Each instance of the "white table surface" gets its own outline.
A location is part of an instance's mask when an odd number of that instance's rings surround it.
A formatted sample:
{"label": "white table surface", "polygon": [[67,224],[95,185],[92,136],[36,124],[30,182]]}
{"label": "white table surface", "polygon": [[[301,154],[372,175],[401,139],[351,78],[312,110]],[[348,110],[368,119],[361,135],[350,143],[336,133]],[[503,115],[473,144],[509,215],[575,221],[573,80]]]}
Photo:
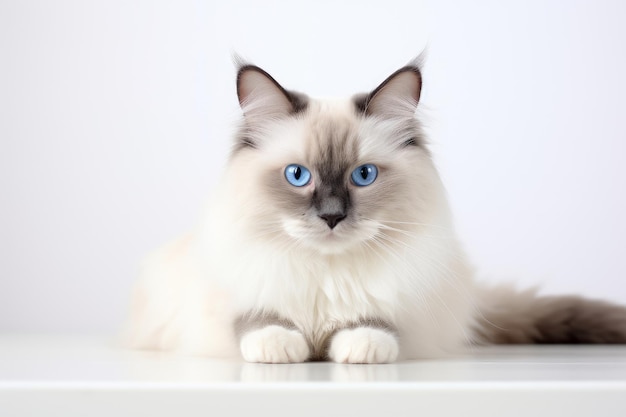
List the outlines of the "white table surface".
{"label": "white table surface", "polygon": [[506,416],[626,416],[626,346],[528,346],[479,348],[462,358],[405,362],[385,365],[346,365],[320,362],[288,365],[254,364],[197,357],[183,357],[165,353],[132,351],[116,348],[110,339],[100,337],[62,336],[0,335],[0,416],[123,416],[148,415],[154,417],[170,415],[185,416],[249,415],[256,416],[324,416],[328,415],[365,416],[445,416],[449,415]]}

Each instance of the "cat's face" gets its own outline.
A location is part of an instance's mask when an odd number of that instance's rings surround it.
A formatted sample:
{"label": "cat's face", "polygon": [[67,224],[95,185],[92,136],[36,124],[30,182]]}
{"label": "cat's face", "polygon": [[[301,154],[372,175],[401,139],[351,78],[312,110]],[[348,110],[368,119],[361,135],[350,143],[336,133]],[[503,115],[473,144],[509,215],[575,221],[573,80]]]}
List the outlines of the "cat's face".
{"label": "cat's face", "polygon": [[420,222],[427,222],[433,202],[437,200],[438,179],[424,145],[419,125],[413,115],[419,96],[421,77],[416,67],[407,67],[393,75],[371,94],[340,101],[322,101],[285,91],[266,73],[255,67],[242,67],[238,79],[238,91],[245,117],[230,163],[231,184],[248,221],[259,236],[273,238],[285,248],[303,246],[325,254],[340,253],[352,248],[382,245],[395,247]]}

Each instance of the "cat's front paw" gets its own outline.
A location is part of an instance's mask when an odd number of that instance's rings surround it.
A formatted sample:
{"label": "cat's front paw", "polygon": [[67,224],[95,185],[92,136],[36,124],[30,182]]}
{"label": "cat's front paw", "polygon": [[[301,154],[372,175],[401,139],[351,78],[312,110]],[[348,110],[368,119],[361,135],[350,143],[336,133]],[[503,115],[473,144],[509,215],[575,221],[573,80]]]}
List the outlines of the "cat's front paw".
{"label": "cat's front paw", "polygon": [[397,358],[399,349],[397,340],[393,335],[382,329],[363,327],[358,328],[341,330],[335,334],[331,342],[328,354],[331,360],[341,363],[364,363],[369,364],[394,362]]}
{"label": "cat's front paw", "polygon": [[303,362],[307,360],[310,354],[310,350],[307,342],[302,333],[296,330],[291,330],[278,325],[271,325],[261,329],[248,332],[241,338],[240,347],[243,358],[249,362],[274,363],[290,363]]}

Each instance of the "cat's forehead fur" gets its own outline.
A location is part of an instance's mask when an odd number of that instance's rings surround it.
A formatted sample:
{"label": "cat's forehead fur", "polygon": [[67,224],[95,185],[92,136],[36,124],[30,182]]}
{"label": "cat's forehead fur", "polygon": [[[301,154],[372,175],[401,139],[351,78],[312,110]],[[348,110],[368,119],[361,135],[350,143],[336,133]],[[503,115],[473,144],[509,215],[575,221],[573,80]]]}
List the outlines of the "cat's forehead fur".
{"label": "cat's forehead fur", "polygon": [[359,158],[360,148],[358,144],[359,132],[359,126],[350,102],[346,100],[315,100],[310,102],[304,119],[305,130],[302,140],[303,150],[314,165],[317,171],[330,173],[334,171],[344,171]]}
{"label": "cat's forehead fur", "polygon": [[[264,153],[268,160],[284,163],[301,163],[319,172],[344,171],[357,164],[369,162],[382,162],[397,157],[397,152],[410,143],[420,147],[423,152],[428,152],[423,146],[421,129],[417,119],[385,119],[364,117],[354,99],[317,99],[309,98],[306,107],[297,113],[265,123],[262,128],[254,131],[255,142],[253,148]],[[250,128],[243,128],[240,134],[239,144],[250,132]],[[243,147],[237,145],[235,153]]]}

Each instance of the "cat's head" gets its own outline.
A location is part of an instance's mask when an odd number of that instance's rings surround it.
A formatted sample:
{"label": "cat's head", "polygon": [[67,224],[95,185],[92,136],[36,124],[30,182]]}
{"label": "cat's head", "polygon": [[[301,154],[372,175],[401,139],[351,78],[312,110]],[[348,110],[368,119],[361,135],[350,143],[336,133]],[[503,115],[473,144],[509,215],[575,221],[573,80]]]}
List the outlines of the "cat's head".
{"label": "cat's head", "polygon": [[237,214],[259,236],[282,244],[285,248],[303,246],[324,254],[339,253],[350,249],[381,245],[396,246],[422,226],[429,224],[441,201],[441,187],[424,142],[423,134],[415,113],[421,94],[422,78],[419,66],[413,63],[396,71],[371,92],[342,100],[318,100],[285,89],[265,71],[258,67],[246,64],[240,65],[237,78],[237,93],[244,115],[242,124],[236,138],[228,170],[230,193],[234,196]]}

